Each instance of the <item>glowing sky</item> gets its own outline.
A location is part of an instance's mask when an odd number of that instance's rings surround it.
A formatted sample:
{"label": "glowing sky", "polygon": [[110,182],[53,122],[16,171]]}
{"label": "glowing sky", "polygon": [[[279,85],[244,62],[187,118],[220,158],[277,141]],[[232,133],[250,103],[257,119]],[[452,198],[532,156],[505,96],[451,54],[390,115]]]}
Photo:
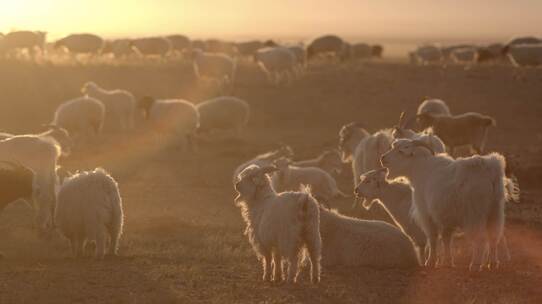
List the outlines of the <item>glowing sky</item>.
{"label": "glowing sky", "polygon": [[92,32],[107,36],[127,36],[181,33],[202,37],[248,37],[285,36],[296,37],[311,36],[323,33],[337,33],[344,36],[359,37],[406,39],[423,39],[437,37],[444,39],[483,39],[506,38],[522,34],[542,35],[542,0],[326,0],[270,0],[266,1],[252,0],[0,0],[0,32],[6,32],[15,29],[46,30],[52,38],[75,32]]}

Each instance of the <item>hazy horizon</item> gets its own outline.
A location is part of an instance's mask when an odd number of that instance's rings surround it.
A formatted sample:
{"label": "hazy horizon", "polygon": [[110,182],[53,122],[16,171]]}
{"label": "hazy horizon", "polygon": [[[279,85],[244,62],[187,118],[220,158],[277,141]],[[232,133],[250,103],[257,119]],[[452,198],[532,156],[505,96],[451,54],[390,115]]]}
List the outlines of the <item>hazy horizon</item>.
{"label": "hazy horizon", "polygon": [[179,33],[196,38],[222,38],[238,40],[260,38],[306,39],[322,34],[334,33],[351,40],[393,41],[407,43],[437,41],[484,41],[503,40],[520,35],[541,35],[542,21],[538,13],[542,11],[542,1],[533,0],[501,1],[475,0],[443,0],[438,2],[426,0],[398,1],[391,0],[371,1],[354,0],[328,1],[299,0],[294,3],[283,0],[262,3],[248,0],[214,1],[190,1],[182,0],[140,1],[136,4],[127,0],[108,1],[104,0],[82,0],[78,1],[62,0],[21,0],[16,2],[0,0],[2,10],[0,14],[0,33],[12,30],[47,30],[49,39],[55,39],[70,33],[91,32],[108,38],[161,35]]}

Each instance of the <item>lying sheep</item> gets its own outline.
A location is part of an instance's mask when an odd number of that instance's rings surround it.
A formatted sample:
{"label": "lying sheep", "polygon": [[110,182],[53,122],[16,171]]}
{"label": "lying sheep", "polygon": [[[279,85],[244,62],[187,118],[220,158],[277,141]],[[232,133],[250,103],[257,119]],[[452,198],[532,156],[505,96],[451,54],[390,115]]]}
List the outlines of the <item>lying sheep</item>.
{"label": "lying sheep", "polygon": [[36,191],[39,191],[38,187],[35,183],[34,172],[30,169],[18,163],[6,161],[0,161],[0,183],[4,189],[0,193],[0,213],[10,203],[20,199],[31,201]]}
{"label": "lying sheep", "polygon": [[411,217],[410,212],[412,205],[412,192],[409,184],[399,180],[390,181],[386,180],[387,169],[382,168],[381,169],[369,171],[360,176],[360,181],[355,190],[356,198],[362,199],[362,206],[368,210],[371,209],[374,202],[378,202],[382,208],[386,211],[397,227],[405,232],[413,241],[420,253],[424,252],[427,240],[424,233]]}
{"label": "lying sheep", "polygon": [[241,214],[247,226],[245,232],[255,252],[262,261],[263,267],[263,281],[279,281],[283,279],[282,263],[287,262],[286,282],[296,282],[300,267],[302,254],[306,251],[310,262],[311,272],[311,282],[316,283],[320,281],[320,265],[322,245],[320,234],[319,206],[311,194],[296,192],[277,193],[273,188],[267,174],[274,172],[277,168],[271,167],[260,167],[256,165],[250,165],[239,174],[235,188],[238,194],[235,200],[236,205],[241,208]]}
{"label": "lying sheep", "polygon": [[324,170],[316,167],[298,167],[291,165],[291,161],[285,158],[281,158],[273,162],[278,171],[272,175],[272,182],[273,188],[279,192],[288,191],[294,191],[300,189],[301,185],[306,185],[310,187],[312,192],[319,202],[329,207],[329,202],[335,199],[348,197],[347,195],[340,191],[334,178]]}
{"label": "lying sheep", "polygon": [[103,130],[126,131],[134,128],[135,102],[135,98],[130,92],[123,90],[106,90],[100,87],[95,82],[86,82],[82,88],[82,93],[101,101],[105,107],[105,115],[104,119]]}
{"label": "lying sheep", "polygon": [[56,41],[54,45],[54,49],[64,48],[69,51],[69,53],[76,55],[81,54],[93,54],[95,55],[100,54],[104,46],[104,40],[100,37],[96,35],[92,34],[73,34]]}
{"label": "lying sheep", "polygon": [[169,54],[172,48],[171,42],[167,39],[162,37],[149,37],[147,38],[143,38],[135,39],[131,40],[131,45],[134,50],[143,57],[148,56],[155,56],[164,57]]}
{"label": "lying sheep", "polygon": [[257,165],[261,167],[271,166],[275,160],[283,157],[288,158],[293,158],[294,153],[290,146],[283,145],[279,148],[262,154],[260,154],[238,166],[234,171],[233,176],[233,181],[234,185],[237,181],[237,178],[242,170],[246,168],[251,165]]}
{"label": "lying sheep", "polygon": [[195,149],[194,135],[200,123],[200,115],[196,107],[191,103],[185,100],[177,99],[157,100],[150,96],[146,96],[139,101],[138,106],[143,111],[145,119],[149,122],[149,126],[158,136],[162,144],[167,144],[171,139],[180,140],[183,148],[188,148]]}
{"label": "lying sheep", "polygon": [[295,76],[296,74],[296,67],[297,59],[294,53],[286,47],[267,47],[256,51],[255,60],[260,66],[267,76],[269,82],[274,85],[280,85],[281,83],[290,84]]}
{"label": "lying sheep", "polygon": [[317,38],[311,42],[307,48],[307,59],[310,60],[314,58],[320,54],[332,54],[341,61],[345,61],[350,58],[350,48],[349,44],[339,37],[334,35],[327,35]]}
{"label": "lying sheep", "polygon": [[489,127],[496,126],[496,121],[491,117],[472,112],[462,114],[453,116],[434,115],[426,113],[418,114],[417,118],[421,125],[425,125],[430,126],[433,130],[434,134],[438,136],[450,150],[450,154],[454,155],[456,147],[470,145],[478,155],[484,152]]}
{"label": "lying sheep", "polygon": [[236,66],[236,61],[228,55],[222,54],[207,53],[202,51],[201,49],[194,49],[192,54],[193,58],[193,64],[194,72],[199,81],[202,81],[206,79],[210,79],[217,82],[219,87],[222,92],[228,90],[232,91],[235,80]]}
{"label": "lying sheep", "polygon": [[358,184],[359,180],[359,176],[363,173],[364,167],[364,159],[363,152],[364,146],[362,142],[371,135],[364,129],[362,124],[356,123],[350,123],[343,126],[339,133],[339,144],[338,148],[341,153],[341,158],[344,163],[352,163],[353,178],[354,180],[354,186]]}
{"label": "lying sheep", "polygon": [[77,142],[88,142],[95,138],[101,132],[104,120],[105,112],[105,107],[102,102],[94,98],[87,96],[77,98],[67,101],[58,106],[57,110],[55,111],[54,118],[51,124],[61,127],[68,131],[72,139]]}
{"label": "lying sheep", "polygon": [[335,150],[326,150],[317,157],[316,158],[299,161],[294,162],[293,165],[299,167],[317,167],[325,171],[331,175],[338,175],[341,173],[343,164],[341,158],[339,151]]}
{"label": "lying sheep", "polygon": [[335,211],[320,208],[320,230],[322,241],[322,263],[323,267],[338,266],[358,266],[380,268],[414,268],[420,265],[419,258],[411,240],[399,229],[387,223],[379,221],[362,220],[342,215]]}
{"label": "lying sheep", "polygon": [[485,156],[475,156],[455,160],[444,154],[435,155],[431,148],[424,143],[407,139],[399,139],[394,142],[391,150],[381,157],[382,165],[388,169],[388,178],[403,176],[407,178],[413,190],[413,216],[426,235],[429,245],[429,250],[426,265],[430,267],[434,266],[436,262],[436,249],[438,236],[441,235],[444,246],[443,265],[453,265],[450,246],[453,232],[458,228],[464,231],[472,245],[473,252],[470,265],[471,270],[483,267],[485,248],[489,244],[489,267],[498,266],[499,260],[498,245],[501,241],[504,224],[504,203],[505,199],[504,178],[505,159],[500,155],[495,153]]}
{"label": "lying sheep", "polygon": [[239,98],[231,96],[222,96],[201,102],[195,106],[199,114],[200,120],[198,132],[203,133],[215,130],[233,130],[238,137],[243,129],[247,124],[250,116],[250,108],[247,102]]}
{"label": "lying sheep", "polygon": [[70,241],[73,257],[83,257],[86,241],[92,241],[96,242],[95,258],[102,259],[105,254],[108,241],[110,242],[107,251],[108,255],[117,256],[118,244],[123,228],[123,211],[122,202],[117,182],[103,168],[98,168],[93,171],[80,172],[66,179],[62,185],[58,194],[58,202],[55,219],[61,233]]}
{"label": "lying sheep", "polygon": [[526,67],[536,67],[542,65],[542,42],[538,44],[524,44],[508,45],[504,47],[502,51],[504,55],[507,55],[511,61],[515,66]]}

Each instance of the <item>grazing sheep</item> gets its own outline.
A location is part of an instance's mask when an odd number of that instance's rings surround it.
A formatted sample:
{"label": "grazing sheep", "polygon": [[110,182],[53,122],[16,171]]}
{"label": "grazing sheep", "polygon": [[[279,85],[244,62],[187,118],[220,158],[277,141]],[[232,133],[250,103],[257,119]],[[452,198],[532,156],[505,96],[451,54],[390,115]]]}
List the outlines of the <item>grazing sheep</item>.
{"label": "grazing sheep", "polygon": [[134,50],[143,57],[148,56],[155,56],[164,57],[169,54],[172,48],[172,44],[168,39],[161,37],[150,37],[146,38],[142,38],[131,40],[131,45]]}
{"label": "grazing sheep", "polygon": [[88,142],[95,138],[101,131],[103,125],[105,113],[105,107],[102,102],[94,98],[87,96],[77,98],[67,101],[60,105],[55,112],[53,120],[51,124],[61,127],[68,131],[72,139],[77,142]]}
{"label": "grazing sheep", "polygon": [[286,47],[267,47],[258,50],[255,55],[255,59],[267,76],[269,82],[274,85],[280,85],[282,81],[289,85],[295,76],[297,59],[294,53]]}
{"label": "grazing sheep", "polygon": [[247,102],[236,97],[230,96],[222,96],[207,100],[195,105],[200,117],[200,123],[197,131],[203,133],[215,130],[231,130],[235,132],[236,136],[239,136],[243,128],[247,125],[250,114],[250,108]]}
{"label": "grazing sheep", "polygon": [[182,147],[186,148],[195,149],[194,135],[200,123],[200,115],[196,107],[191,103],[187,101],[179,99],[159,100],[146,96],[140,100],[138,106],[143,111],[145,119],[150,122],[150,127],[158,136],[163,145],[174,138],[181,141]]}
{"label": "grazing sheep", "polygon": [[257,40],[253,40],[253,41],[240,42],[235,44],[235,48],[236,47],[238,52],[241,56],[250,57],[254,56],[259,49],[264,47],[264,46],[263,42]]}
{"label": "grazing sheep", "polygon": [[191,42],[189,38],[183,35],[177,35],[170,35],[165,37],[170,41],[171,45],[171,50],[180,53],[191,48]]}
{"label": "grazing sheep", "polygon": [[362,145],[365,139],[371,136],[363,127],[363,125],[358,123],[350,123],[343,126],[339,133],[339,150],[341,153],[342,162],[346,163],[351,162],[352,164],[354,186],[358,184],[359,180],[359,176],[363,173],[364,163],[364,145]]}
{"label": "grazing sheep", "polygon": [[311,42],[307,48],[307,59],[310,60],[314,58],[320,54],[326,54],[330,53],[332,54],[341,61],[345,61],[350,58],[350,47],[344,40],[337,36],[333,35],[326,35],[315,39]]}
{"label": "grazing sheep", "polygon": [[331,175],[338,175],[341,173],[343,165],[340,153],[336,150],[326,150],[317,157],[316,158],[299,161],[294,162],[293,165],[299,167],[317,167],[325,171]]}
{"label": "grazing sheep", "polygon": [[499,259],[497,247],[501,240],[504,224],[504,204],[505,200],[504,177],[505,159],[500,155],[495,153],[485,156],[474,156],[467,158],[454,159],[444,154],[434,155],[433,151],[425,143],[406,139],[399,139],[394,142],[391,150],[381,157],[382,165],[388,169],[388,178],[403,176],[407,178],[413,190],[413,216],[426,235],[429,245],[429,249],[426,266],[433,267],[436,262],[436,249],[438,236],[441,235],[444,245],[443,265],[453,265],[450,247],[453,232],[458,228],[464,231],[472,245],[473,253],[471,258],[470,269],[477,269],[483,267],[485,247],[489,242],[489,267],[498,265]]}
{"label": "grazing sheep", "polygon": [[0,183],[3,189],[0,193],[0,212],[10,203],[20,199],[31,201],[37,190],[37,186],[35,183],[34,172],[30,169],[18,163],[6,161],[0,161]]}
{"label": "grazing sheep", "polygon": [[92,171],[79,172],[65,180],[58,193],[58,202],[55,219],[60,231],[70,242],[74,257],[81,257],[84,253],[86,241],[96,241],[95,258],[102,259],[106,252],[106,248],[109,240],[108,255],[117,256],[118,244],[123,228],[123,211],[122,202],[117,182],[103,168],[98,168]]}
{"label": "grazing sheep", "polygon": [[427,125],[431,127],[435,135],[439,137],[450,150],[451,154],[454,155],[456,147],[470,145],[476,153],[480,154],[484,152],[489,127],[496,126],[496,121],[491,117],[472,112],[462,114],[453,116],[434,115],[428,113],[418,114],[417,118],[421,125]]}
{"label": "grazing sheep", "polygon": [[443,60],[443,56],[441,50],[439,47],[431,45],[425,45],[427,46],[422,46],[416,49],[411,55],[411,61],[413,60],[417,63],[426,64],[437,63]]}
{"label": "grazing sheep", "polygon": [[210,79],[217,82],[221,91],[229,90],[233,90],[233,86],[235,81],[236,61],[232,58],[225,54],[206,53],[199,49],[194,49],[192,54],[193,58],[193,64],[194,72],[199,81],[206,79]]}
{"label": "grazing sheep", "polygon": [[515,66],[526,67],[536,67],[542,65],[542,42],[538,44],[524,44],[508,45],[503,48],[502,52],[509,57],[511,61]]}
{"label": "grazing sheep", "polygon": [[384,168],[367,172],[360,176],[360,181],[355,190],[356,198],[362,199],[362,206],[369,211],[375,201],[379,203],[393,221],[397,227],[405,232],[413,241],[420,253],[424,252],[427,240],[424,233],[411,217],[410,213],[412,205],[412,192],[409,184],[399,180],[390,181],[386,180],[387,170]]}
{"label": "grazing sheep", "polygon": [[104,46],[104,40],[100,37],[96,35],[92,34],[73,34],[56,41],[54,45],[54,49],[64,48],[72,54],[76,55],[81,54],[91,54],[95,55],[100,54]]}
{"label": "grazing sheep", "polygon": [[36,49],[39,49],[42,54],[45,50],[46,32],[35,31],[14,31],[9,33],[8,33],[3,37],[0,51],[6,55],[10,54],[14,51],[25,49],[29,52],[30,57],[34,59]]}
{"label": "grazing sheep", "polygon": [[105,107],[105,114],[103,128],[104,130],[125,131],[134,128],[135,102],[135,98],[130,92],[123,90],[106,90],[100,87],[95,82],[86,82],[82,88],[82,93],[101,101]]}
{"label": "grazing sheep", "polygon": [[53,214],[56,202],[55,189],[57,163],[61,153],[61,149],[55,141],[45,139],[36,135],[18,135],[0,141],[0,159],[5,160],[11,160],[17,162],[30,169],[35,173],[35,183],[38,190],[33,196],[30,202],[33,206],[35,218],[35,223],[38,229],[38,234],[45,237],[50,236],[53,228]]}
{"label": "grazing sheep", "polygon": [[241,208],[241,214],[247,226],[245,232],[255,252],[262,261],[263,267],[263,281],[281,281],[283,277],[283,262],[287,262],[286,282],[296,282],[301,264],[301,257],[306,250],[308,254],[311,270],[311,282],[316,283],[320,282],[320,265],[322,244],[320,234],[319,208],[317,202],[310,194],[298,192],[291,192],[277,193],[273,188],[269,178],[266,174],[274,172],[277,168],[271,167],[260,167],[256,165],[250,165],[239,174],[235,188],[238,194],[235,200],[236,205]]}
{"label": "grazing sheep", "polygon": [[261,167],[271,166],[275,160],[283,157],[288,158],[292,158],[294,154],[290,146],[283,145],[279,148],[262,154],[260,154],[238,166],[234,171],[233,177],[233,181],[234,185],[237,181],[237,178],[240,172],[246,168],[251,165],[257,165]]}
{"label": "grazing sheep", "polygon": [[291,161],[285,158],[281,158],[273,162],[278,171],[272,175],[272,182],[273,188],[279,192],[288,191],[294,191],[300,189],[301,186],[306,185],[310,187],[312,192],[319,202],[323,203],[324,205],[329,206],[329,202],[335,199],[348,197],[347,195],[340,191],[334,178],[324,170],[316,167],[298,167],[291,165]]}
{"label": "grazing sheep", "polygon": [[420,265],[419,258],[411,240],[399,229],[387,223],[380,221],[362,220],[342,215],[335,211],[320,208],[320,232],[322,240],[322,263],[323,267],[338,266],[359,266],[379,268],[414,268]]}

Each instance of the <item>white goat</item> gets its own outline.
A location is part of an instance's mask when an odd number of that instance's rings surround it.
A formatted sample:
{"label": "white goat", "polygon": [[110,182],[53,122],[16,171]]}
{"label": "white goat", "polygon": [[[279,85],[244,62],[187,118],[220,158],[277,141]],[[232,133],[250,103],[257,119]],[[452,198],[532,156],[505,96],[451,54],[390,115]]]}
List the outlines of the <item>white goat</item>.
{"label": "white goat", "polygon": [[104,257],[108,241],[110,241],[109,247],[107,251],[109,255],[117,255],[118,244],[123,228],[123,210],[121,198],[117,183],[103,168],[98,168],[93,171],[79,172],[65,180],[58,194],[58,204],[56,210],[56,223],[61,233],[70,240],[73,255],[78,258],[83,255],[86,241],[96,241],[95,257],[100,259]]}
{"label": "white goat", "polygon": [[301,257],[306,248],[311,268],[311,280],[314,284],[320,281],[321,239],[320,232],[319,209],[318,204],[310,194],[297,192],[276,193],[271,184],[269,178],[266,174],[274,172],[276,168],[270,166],[261,168],[256,165],[250,165],[239,174],[238,181],[235,185],[238,195],[235,199],[236,205],[240,207],[242,216],[247,226],[245,232],[255,252],[262,261],[263,267],[263,281],[282,281],[283,261],[287,261],[288,267],[286,277],[286,282],[296,282],[301,262]]}
{"label": "white goat", "polygon": [[274,85],[280,85],[281,83],[290,84],[295,76],[296,74],[296,66],[297,60],[295,54],[289,49],[285,47],[267,47],[258,50],[255,55],[255,59],[267,76],[270,83]]}
{"label": "white goat", "polygon": [[105,112],[105,107],[102,102],[94,98],[86,96],[64,102],[60,105],[55,112],[53,120],[51,124],[61,127],[68,131],[72,139],[77,142],[88,141],[96,137],[101,131],[103,124]]}
{"label": "white goat", "polygon": [[329,202],[337,198],[344,198],[349,196],[340,191],[334,178],[324,170],[316,167],[298,167],[291,165],[290,159],[282,158],[275,161],[274,164],[278,170],[272,177],[273,188],[280,192],[287,191],[294,191],[300,189],[301,185],[306,185],[310,187],[312,192],[319,202],[323,203],[324,205],[329,206]]}
{"label": "white goat", "polygon": [[82,88],[82,93],[101,101],[105,107],[105,116],[103,128],[104,130],[125,131],[134,128],[135,102],[135,98],[130,92],[123,90],[106,90],[100,87],[95,82],[86,82]]}
{"label": "white goat", "polygon": [[164,144],[171,140],[180,140],[183,148],[195,149],[194,135],[200,123],[200,116],[196,107],[191,103],[187,101],[179,99],[157,100],[151,97],[147,96],[140,100],[138,106],[143,110],[145,119],[149,122],[149,126],[160,138],[161,143]]}
{"label": "white goat", "polygon": [[403,176],[407,178],[413,189],[413,215],[426,235],[429,243],[429,249],[426,265],[432,267],[436,264],[437,240],[440,233],[444,244],[443,265],[453,265],[450,247],[453,231],[458,228],[463,230],[471,242],[473,251],[470,266],[471,270],[483,267],[485,247],[489,242],[489,267],[497,266],[499,262],[497,246],[501,240],[504,224],[504,204],[505,200],[504,177],[505,159],[500,155],[495,153],[485,156],[475,156],[455,160],[443,154],[437,155],[423,142],[406,139],[399,139],[394,142],[391,150],[382,157],[382,165],[388,169],[388,177],[393,178]]}

